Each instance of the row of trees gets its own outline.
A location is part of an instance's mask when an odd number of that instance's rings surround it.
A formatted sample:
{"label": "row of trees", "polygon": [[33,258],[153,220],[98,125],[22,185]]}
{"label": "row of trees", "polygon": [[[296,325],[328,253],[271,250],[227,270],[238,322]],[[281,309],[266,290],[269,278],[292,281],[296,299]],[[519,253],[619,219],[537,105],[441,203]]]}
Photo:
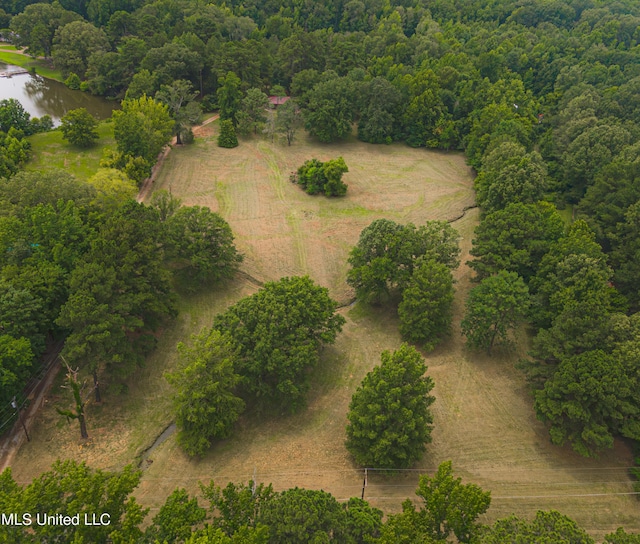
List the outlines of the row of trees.
{"label": "row of trees", "polygon": [[[15,516],[14,522],[0,525],[0,538],[8,542],[91,542],[97,544],[112,542],[116,544],[170,542],[190,544],[264,544],[324,542],[338,542],[347,544],[417,542],[428,544],[443,542],[502,544],[506,542],[576,543],[595,544],[594,540],[571,519],[555,511],[540,512],[530,521],[513,516],[498,520],[492,525],[481,525],[477,519],[488,510],[491,500],[490,493],[454,475],[451,462],[442,462],[434,476],[421,475],[414,500],[408,499],[402,504],[402,512],[390,515],[383,523],[383,513],[357,497],[341,503],[328,492],[296,488],[276,492],[272,486],[250,481],[246,484],[229,483],[223,488],[211,482],[200,489],[206,508],[183,489],[175,489],[151,520],[147,520],[149,509],[142,507],[132,495],[140,481],[141,474],[128,466],[120,472],[103,472],[72,461],[57,461],[51,469],[35,478],[29,485],[21,486],[13,480],[10,469],[0,474],[0,506],[7,516]],[[80,524],[36,524],[36,514],[79,516]],[[604,544],[632,544],[640,542],[640,535],[627,533],[621,528],[605,537]],[[99,519],[104,523],[84,524],[84,515],[90,520]],[[31,517],[21,517],[30,512]]]}

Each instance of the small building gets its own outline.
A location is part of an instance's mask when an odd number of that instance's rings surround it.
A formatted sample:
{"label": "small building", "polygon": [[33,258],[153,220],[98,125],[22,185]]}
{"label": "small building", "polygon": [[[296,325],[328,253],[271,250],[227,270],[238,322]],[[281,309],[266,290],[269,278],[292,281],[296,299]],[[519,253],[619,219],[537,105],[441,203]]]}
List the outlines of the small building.
{"label": "small building", "polygon": [[274,108],[287,102],[290,98],[289,96],[269,96],[269,101]]}

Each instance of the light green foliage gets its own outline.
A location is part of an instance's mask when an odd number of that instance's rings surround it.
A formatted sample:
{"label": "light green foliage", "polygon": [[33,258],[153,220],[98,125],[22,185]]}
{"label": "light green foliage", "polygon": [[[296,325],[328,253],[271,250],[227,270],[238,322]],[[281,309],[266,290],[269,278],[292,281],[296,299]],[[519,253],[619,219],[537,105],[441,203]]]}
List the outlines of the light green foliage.
{"label": "light green foliage", "polygon": [[536,273],[542,258],[548,251],[551,244],[561,238],[564,228],[564,222],[553,205],[545,202],[540,202],[533,204],[515,203],[509,204],[503,209],[488,214],[476,229],[471,254],[474,258],[468,265],[476,271],[479,280],[503,270],[515,272],[527,282]]}
{"label": "light green foliage", "polygon": [[243,299],[215,318],[213,328],[230,335],[239,350],[239,362],[237,372],[245,378],[244,389],[261,403],[287,411],[295,411],[304,401],[304,394],[308,388],[308,370],[319,362],[318,350],[323,343],[333,343],[345,320],[341,315],[335,313],[336,303],[329,297],[327,288],[317,287],[309,277],[293,277],[266,283],[262,289],[253,295]]}
{"label": "light green foliage", "polygon": [[411,97],[404,114],[404,123],[407,134],[406,142],[413,147],[426,146],[428,141],[434,140],[436,126],[445,112],[441,97],[437,78],[432,70],[425,70],[417,73],[409,83],[409,90]]}
{"label": "light green foliage", "polygon": [[257,516],[263,505],[273,499],[275,495],[272,486],[250,481],[246,484],[235,484],[230,482],[223,490],[212,481],[207,485],[199,484],[203,495],[210,502],[210,509],[216,513],[212,525],[221,529],[226,535],[231,536],[235,535],[245,527],[255,527],[257,523]]}
{"label": "light green foliage", "polygon": [[225,148],[233,148],[238,146],[238,142],[235,128],[231,119],[220,120],[220,133],[217,140],[217,146]]}
{"label": "light green foliage", "polygon": [[549,431],[553,444],[563,445],[568,440],[575,451],[585,456],[593,456],[602,450],[613,446],[614,434],[620,434],[636,440],[640,439],[640,426],[637,422],[640,411],[640,404],[637,393],[639,376],[633,365],[628,367],[629,361],[609,355],[600,350],[594,350],[563,359],[553,377],[546,382],[543,390],[536,392],[535,408],[538,417],[551,425]]}
{"label": "light green foliage", "polygon": [[101,168],[88,180],[88,184],[95,188],[97,193],[94,203],[101,207],[112,206],[117,207],[127,200],[134,199],[138,191],[135,182],[129,178],[125,173],[117,169],[105,168]]}
{"label": "light green foliage", "polygon": [[439,540],[446,540],[452,532],[460,543],[472,542],[481,527],[476,522],[477,518],[488,510],[491,501],[489,492],[485,492],[478,486],[474,484],[461,484],[461,478],[454,478],[451,460],[440,465],[436,474],[432,477],[422,474],[416,494],[424,501],[424,507],[419,511],[426,525],[430,528],[433,537]]}
{"label": "light green foliage", "polygon": [[94,513],[110,515],[110,524],[106,526],[81,524],[77,526],[52,524],[42,525],[33,524],[32,528],[38,541],[59,542],[90,542],[98,544],[105,544],[118,534],[122,542],[140,541],[142,534],[138,527],[148,510],[141,508],[131,494],[139,484],[140,473],[127,466],[119,474],[90,469],[86,464],[73,461],[57,461],[50,471],[43,473],[23,489],[24,511],[70,515],[80,514],[80,519],[84,519],[86,513],[91,520]]}
{"label": "light green foliage", "polygon": [[269,544],[279,544],[285,542],[292,544],[301,544],[333,542],[344,542],[346,514],[343,508],[333,496],[323,491],[295,488],[281,492],[264,504],[258,517],[258,521],[268,526],[270,531]]}
{"label": "light green foliage", "polygon": [[525,317],[529,306],[529,294],[528,289],[523,280],[515,273],[502,270],[497,274],[484,279],[480,284],[472,289],[467,300],[466,313],[461,325],[462,332],[466,337],[468,347],[486,349],[489,354],[496,343],[507,344],[510,330],[514,329]]}
{"label": "light green foliage", "polygon": [[628,533],[622,528],[618,528],[617,531],[606,536],[605,544],[640,544],[640,534],[636,533]]}
{"label": "light green foliage", "polygon": [[180,361],[175,371],[166,374],[166,379],[175,387],[174,405],[176,424],[179,430],[178,442],[190,456],[202,456],[207,452],[212,440],[225,438],[229,436],[235,423],[245,406],[243,401],[233,394],[241,378],[235,373],[236,357],[235,351],[229,339],[222,336],[218,331],[210,330],[191,337],[191,345],[178,344]]}
{"label": "light green foliage", "polygon": [[[174,123],[169,113],[167,106],[143,95],[140,99],[123,100],[121,110],[115,110],[112,115],[114,128],[114,134],[118,151],[121,155],[118,160],[118,168],[125,168],[129,160],[140,158],[145,162],[145,172],[149,172],[162,148],[169,142],[173,133]],[[128,174],[133,179],[140,182],[139,176],[133,177]]]}
{"label": "light green foliage", "polygon": [[61,124],[60,128],[64,139],[70,143],[79,147],[90,147],[100,138],[96,129],[98,124],[97,120],[84,108],[79,108],[68,112],[61,120]]}
{"label": "light green foliage", "polygon": [[259,89],[255,88],[251,88],[247,92],[241,103],[241,108],[237,115],[238,123],[238,133],[247,135],[251,133],[257,134],[259,129],[263,126],[267,118],[267,109],[270,104],[269,100],[266,94]]}
{"label": "light green foliage", "polygon": [[148,542],[178,542],[186,540],[191,536],[192,528],[205,520],[206,516],[206,510],[198,505],[197,497],[190,499],[185,489],[176,489],[167,499],[144,534]]}
{"label": "light green foliage", "polygon": [[227,222],[219,215],[204,207],[181,207],[166,220],[169,239],[168,257],[175,259],[175,265],[184,277],[199,284],[203,282],[214,282],[232,276],[243,257],[238,253],[233,243],[233,234]]}
{"label": "light green foliage", "polygon": [[450,268],[458,267],[460,250],[458,245],[459,233],[445,221],[429,221],[423,226],[416,228],[413,224],[401,225],[386,219],[374,221],[362,231],[357,245],[351,250],[348,262],[352,267],[347,276],[347,283],[356,289],[356,294],[359,299],[368,302],[379,302],[396,290],[401,293],[407,286],[413,272],[416,260],[423,256],[429,256]]}
{"label": "light green foliage", "polygon": [[228,120],[232,121],[234,129],[238,122],[237,115],[240,110],[242,102],[241,79],[233,72],[229,71],[226,76],[220,79],[220,85],[217,91],[217,97],[221,121]]}
{"label": "light green foliage", "polygon": [[[552,510],[553,511],[538,511],[534,519],[530,522],[519,518],[514,515],[497,521],[480,536],[479,544],[504,544],[508,542],[516,544],[534,542],[538,544],[595,544],[594,540],[570,518]],[[618,542],[612,539],[611,544],[618,544]],[[621,540],[619,544],[624,544],[628,541]]]}
{"label": "light green foliage", "polygon": [[307,160],[298,170],[294,179],[297,183],[301,185],[308,194],[314,194],[323,193],[327,196],[343,196],[347,190],[347,185],[342,182],[342,177],[344,173],[348,172],[348,168],[343,158],[339,157],[336,159],[330,160],[324,163],[316,159]]}
{"label": "light green foliage", "polygon": [[65,79],[64,84],[70,89],[75,90],[79,90],[80,88],[81,82],[80,77],[76,74],[77,73],[71,72],[67,78]]}
{"label": "light green foliage", "polygon": [[381,354],[381,365],[374,368],[365,378],[353,396],[349,407],[346,446],[358,464],[365,467],[392,469],[409,467],[423,455],[425,443],[430,442],[433,419],[429,407],[436,399],[428,394],[434,387],[433,379],[424,376],[427,369],[423,359],[413,347],[403,344],[400,349],[392,353],[386,351]]}
{"label": "light green foliage", "polygon": [[4,335],[9,335],[15,338],[25,338],[29,340],[31,350],[35,356],[39,356],[45,350],[45,335],[48,327],[47,316],[43,315],[44,301],[29,289],[23,288],[17,288],[10,282],[0,279],[0,329]]}
{"label": "light green foliage", "polygon": [[453,278],[450,270],[447,266],[432,259],[421,258],[417,262],[407,287],[402,294],[402,300],[398,308],[398,313],[400,320],[400,331],[404,338],[412,342],[424,345],[425,349],[430,350],[449,332],[452,320],[452,306],[454,298]]}
{"label": "light green foliage", "polygon": [[104,31],[85,21],[73,21],[57,29],[54,37],[52,54],[55,66],[62,71],[63,77],[75,72],[81,79],[85,79],[89,58],[93,55],[99,56],[109,51],[111,47],[108,39]]}

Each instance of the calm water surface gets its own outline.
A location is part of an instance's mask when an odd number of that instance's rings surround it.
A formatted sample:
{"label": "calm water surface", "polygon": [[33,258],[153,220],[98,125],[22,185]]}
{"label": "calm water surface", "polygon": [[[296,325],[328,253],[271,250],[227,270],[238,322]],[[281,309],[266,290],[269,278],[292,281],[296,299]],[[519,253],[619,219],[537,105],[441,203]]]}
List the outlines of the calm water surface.
{"label": "calm water surface", "polygon": [[[120,106],[118,101],[108,101],[85,92],[69,90],[63,83],[41,77],[28,74],[14,75],[10,78],[0,78],[0,100],[12,98],[16,98],[33,117],[40,117],[47,114],[52,117],[54,124],[58,125],[60,120],[70,109],[85,108],[94,116],[99,119],[105,119],[110,117],[112,110]],[[17,67],[0,63],[0,72],[21,70]]]}

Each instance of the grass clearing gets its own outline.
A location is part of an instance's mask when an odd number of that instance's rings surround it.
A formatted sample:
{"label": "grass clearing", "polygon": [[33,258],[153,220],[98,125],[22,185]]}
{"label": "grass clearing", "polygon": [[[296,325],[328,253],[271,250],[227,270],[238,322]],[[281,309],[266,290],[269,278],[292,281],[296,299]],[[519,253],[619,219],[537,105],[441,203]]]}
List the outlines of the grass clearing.
{"label": "grass clearing", "polygon": [[64,140],[60,130],[53,130],[48,132],[36,134],[28,138],[32,146],[32,157],[26,166],[26,170],[41,170],[62,169],[72,174],[81,180],[86,180],[97,171],[105,149],[109,147],[115,147],[115,142],[113,134],[113,124],[109,122],[100,122],[97,129],[100,138],[94,146],[84,149],[73,145]]}
{"label": "grass clearing", "polygon": [[[305,411],[275,420],[248,413],[242,418],[233,437],[215,445],[203,459],[188,459],[171,436],[152,453],[136,495],[153,515],[176,486],[198,494],[198,481],[239,482],[255,477],[259,482],[272,482],[277,490],[297,486],[327,490],[339,499],[361,495],[363,472],[353,465],[343,445],[346,416],[351,396],[369,370],[380,362],[380,351],[397,349],[401,342],[394,310],[349,304],[353,294],[345,283],[346,259],[362,228],[378,217],[419,224],[431,219],[446,219],[459,216],[463,208],[473,203],[472,176],[462,156],[412,149],[402,145],[374,146],[351,140],[341,144],[321,145],[303,137],[290,148],[256,139],[241,141],[240,147],[229,150],[215,146],[215,130],[195,145],[173,149],[167,158],[154,187],[169,189],[188,205],[207,205],[227,218],[245,255],[242,271],[264,282],[295,274],[309,274],[342,303],[346,324],[335,345],[323,349],[320,366],[313,371],[313,385]],[[513,365],[527,351],[526,331],[520,331],[519,351],[497,353],[492,357],[466,351],[458,328],[470,286],[471,270],[465,265],[479,214],[475,208],[453,224],[462,235],[463,263],[455,274],[457,278],[453,335],[425,358],[435,385],[433,441],[416,469],[390,477],[370,473],[365,499],[388,512],[397,511],[405,497],[413,498],[419,472],[433,472],[440,462],[451,459],[457,475],[492,492],[492,504],[484,523],[513,513],[532,518],[538,509],[559,509],[599,538],[620,526],[639,532],[638,503],[633,495],[626,468],[631,466],[631,453],[621,442],[599,459],[583,459],[566,448],[551,446],[544,426],[536,420],[526,382]],[[159,334],[159,348],[132,380],[128,396],[106,396],[102,408],[91,407],[88,422],[91,442],[81,447],[76,427],[55,428],[60,419],[52,407],[61,401],[59,392],[40,413],[33,440],[24,446],[13,465],[14,477],[24,482],[45,469],[58,457],[75,457],[97,467],[120,468],[149,446],[171,420],[169,389],[161,374],[175,364],[175,344],[210,324],[215,314],[257,288],[241,274],[233,281],[181,300],[181,317]],[[288,174],[310,157],[326,160],[342,155],[351,170],[343,177],[349,188],[346,197],[337,199],[308,195],[288,181]]]}
{"label": "grass clearing", "polygon": [[60,71],[53,68],[48,62],[43,59],[35,59],[21,52],[14,46],[6,44],[0,45],[0,62],[15,65],[29,70],[34,69],[38,75],[51,79],[63,82],[64,80]]}

